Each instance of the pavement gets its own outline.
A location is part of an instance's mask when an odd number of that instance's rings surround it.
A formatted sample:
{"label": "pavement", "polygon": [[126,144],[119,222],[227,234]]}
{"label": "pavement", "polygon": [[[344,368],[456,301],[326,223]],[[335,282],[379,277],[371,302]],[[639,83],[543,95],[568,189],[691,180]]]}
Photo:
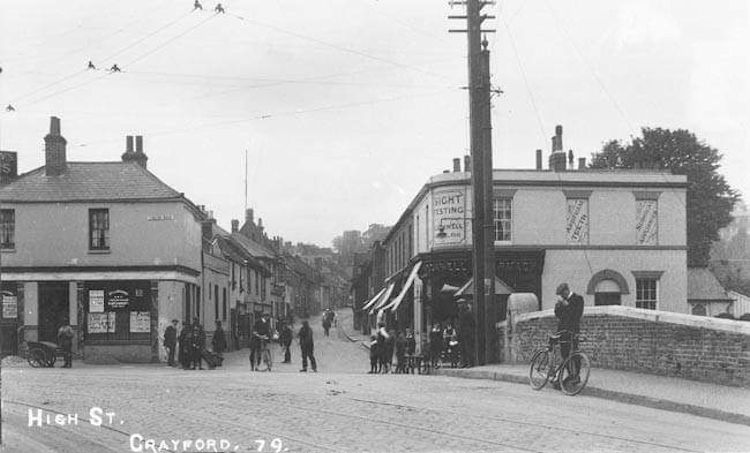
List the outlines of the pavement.
{"label": "pavement", "polygon": [[[273,372],[250,372],[247,349],[226,354],[225,366],[214,370],[185,371],[158,364],[89,365],[74,361],[73,369],[33,368],[21,361],[2,367],[3,442],[0,451],[112,452],[129,451],[150,451],[139,438],[169,441],[172,452],[215,451],[198,447],[171,447],[171,441],[227,439],[232,445],[224,451],[357,452],[496,452],[500,451],[567,452],[619,452],[750,451],[750,426],[583,395],[569,397],[548,387],[538,392],[511,382],[429,375],[367,374],[369,359],[361,340],[367,336],[347,333],[345,326],[351,326],[351,311],[340,314],[339,325],[328,338],[323,335],[319,319],[312,319],[319,373],[300,373],[300,348],[295,341],[291,364],[278,363],[280,348],[273,346],[274,363]],[[55,422],[29,426],[29,410],[42,410],[48,415],[80,415],[80,424],[58,426]],[[90,414],[99,407],[114,418],[96,427]]]}
{"label": "pavement", "polygon": [[[750,426],[750,389],[708,383],[679,378],[617,370],[593,368],[587,385],[580,395],[605,399],[652,408],[695,415],[722,421]],[[494,364],[490,365],[462,369],[442,368],[433,371],[433,374],[457,378],[482,379],[529,385],[529,364]],[[359,342],[363,345],[369,337],[349,329],[342,329],[342,335],[352,342]],[[339,324],[351,327],[351,322]]]}

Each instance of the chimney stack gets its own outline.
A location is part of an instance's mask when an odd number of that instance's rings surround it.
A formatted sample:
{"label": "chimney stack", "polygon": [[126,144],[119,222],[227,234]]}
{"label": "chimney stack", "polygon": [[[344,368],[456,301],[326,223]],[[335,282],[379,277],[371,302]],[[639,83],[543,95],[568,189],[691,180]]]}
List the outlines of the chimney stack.
{"label": "chimney stack", "polygon": [[543,161],[542,156],[542,151],[541,149],[537,149],[536,152],[536,170],[542,170]]}
{"label": "chimney stack", "polygon": [[464,158],[464,172],[471,172],[471,159],[470,155],[465,155]]}
{"label": "chimney stack", "polygon": [[235,219],[232,219],[231,222],[231,233],[237,233],[239,230],[239,220]]}
{"label": "chimney stack", "polygon": [[56,176],[64,173],[67,167],[66,160],[66,140],[61,134],[61,130],[60,119],[53,116],[50,122],[50,130],[49,134],[45,136],[45,171],[47,176]]}
{"label": "chimney stack", "polygon": [[555,136],[552,137],[552,152],[549,157],[549,166],[550,170],[558,172],[566,170],[566,154],[563,150],[562,133],[562,125],[557,125],[555,129]]}
{"label": "chimney stack", "polygon": [[135,148],[134,145],[134,137],[129,135],[126,138],[126,151],[121,157],[123,162],[128,162],[133,161],[144,168],[147,168],[147,162],[148,158],[143,151],[143,136],[135,136]]}
{"label": "chimney stack", "polygon": [[261,219],[259,216],[258,223],[258,227],[262,229],[263,227],[262,217]]}
{"label": "chimney stack", "polygon": [[461,162],[460,158],[454,158],[453,161],[453,172],[460,172],[461,170]]}
{"label": "chimney stack", "polygon": [[586,158],[584,157],[580,157],[582,158],[578,158],[578,170],[585,170],[586,168]]}
{"label": "chimney stack", "polygon": [[246,210],[245,222],[248,223],[254,223],[254,212],[252,208],[250,208]]}

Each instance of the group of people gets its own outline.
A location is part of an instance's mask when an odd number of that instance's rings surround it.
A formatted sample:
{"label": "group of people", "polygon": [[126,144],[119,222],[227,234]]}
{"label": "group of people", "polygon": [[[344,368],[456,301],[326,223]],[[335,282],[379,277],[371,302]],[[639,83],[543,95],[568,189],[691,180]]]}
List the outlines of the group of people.
{"label": "group of people", "polygon": [[[164,345],[167,351],[168,366],[177,366],[175,359],[175,352],[179,345],[178,360],[180,365],[184,370],[193,369],[203,370],[203,357],[206,347],[206,333],[198,318],[194,318],[192,324],[183,321],[183,326],[178,335],[177,329],[179,322],[176,318],[172,320],[172,324],[165,329],[164,336]],[[212,340],[212,347],[214,353],[221,357],[226,347],[226,337],[220,320],[216,320],[216,326]],[[221,362],[219,359],[216,366],[221,366]]]}
{"label": "group of people", "polygon": [[377,332],[370,337],[370,370],[367,374],[387,373],[391,372],[393,367],[393,356],[395,351],[396,359],[396,366],[393,370],[394,373],[406,373],[406,354],[414,354],[416,347],[415,339],[412,332],[402,330],[397,333],[392,329],[390,330],[386,329],[385,324],[381,322],[378,326]]}

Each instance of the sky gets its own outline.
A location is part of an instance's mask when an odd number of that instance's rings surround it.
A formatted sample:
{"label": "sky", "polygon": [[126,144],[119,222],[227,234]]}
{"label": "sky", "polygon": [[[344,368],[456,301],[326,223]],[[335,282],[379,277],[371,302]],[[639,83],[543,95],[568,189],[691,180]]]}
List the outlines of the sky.
{"label": "sky", "polygon": [[[463,7],[436,0],[225,0],[226,15],[214,13],[215,1],[203,1],[203,10],[193,11],[193,0],[110,1],[94,0],[41,0],[26,2],[0,0],[0,149],[18,152],[20,173],[44,165],[43,138],[49,129],[49,116],[60,117],[69,161],[119,161],[127,135],[143,135],[149,169],[165,182],[214,213],[220,225],[228,229],[232,218],[244,219],[246,166],[248,202],[271,236],[326,246],[344,230],[364,230],[372,223],[393,224],[429,177],[451,167],[453,158],[468,154],[467,36],[446,31],[466,24],[446,17],[463,14]],[[750,6],[748,1],[634,0],[623,2],[592,0],[501,0],[484,10],[498,18],[484,22],[498,33],[488,34],[493,84],[504,92],[493,103],[493,159],[495,168],[534,168],[536,148],[548,154],[555,125],[564,125],[563,147],[588,160],[607,140],[639,136],[641,127],[686,128],[724,155],[720,171],[741,194],[750,194],[750,51]],[[106,71],[116,63],[122,72]],[[91,60],[98,70],[86,69]]]}

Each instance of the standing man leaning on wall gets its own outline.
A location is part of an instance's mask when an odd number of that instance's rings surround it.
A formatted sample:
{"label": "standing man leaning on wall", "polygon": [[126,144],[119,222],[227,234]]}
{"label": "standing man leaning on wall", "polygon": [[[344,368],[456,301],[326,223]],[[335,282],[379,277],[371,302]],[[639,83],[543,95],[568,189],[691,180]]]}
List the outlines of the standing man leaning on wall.
{"label": "standing man leaning on wall", "polygon": [[[558,329],[561,354],[563,361],[569,356],[574,335],[580,332],[580,321],[583,313],[584,305],[583,298],[579,295],[571,292],[567,283],[562,283],[557,287],[556,294],[559,298],[555,306],[555,314],[558,319]],[[554,381],[553,386],[558,389],[560,388],[560,383]],[[577,372],[571,374],[576,376]]]}

